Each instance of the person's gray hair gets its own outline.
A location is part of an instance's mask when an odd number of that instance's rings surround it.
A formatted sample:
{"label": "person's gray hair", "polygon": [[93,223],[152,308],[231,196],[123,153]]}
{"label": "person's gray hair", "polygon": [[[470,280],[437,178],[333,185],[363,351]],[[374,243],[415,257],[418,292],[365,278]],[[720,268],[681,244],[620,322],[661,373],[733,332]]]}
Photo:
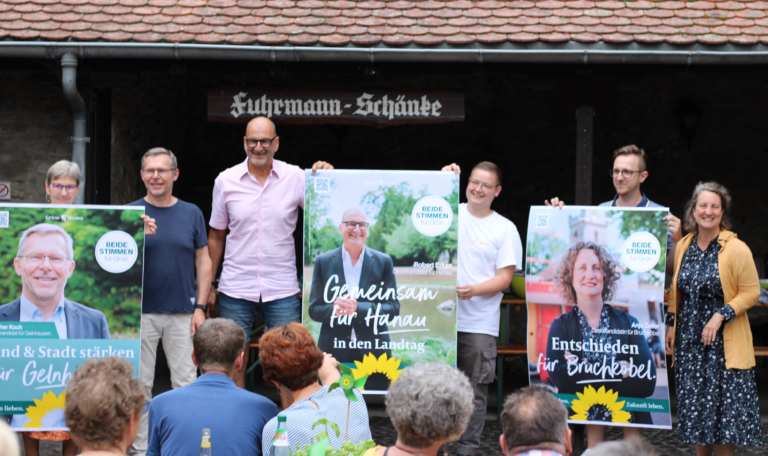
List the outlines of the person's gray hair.
{"label": "person's gray hair", "polygon": [[141,159],[141,168],[143,171],[144,167],[146,158],[152,156],[164,155],[168,155],[170,160],[171,169],[178,169],[177,159],[175,155],[171,150],[161,147],[156,147],[150,149],[144,153]]}
{"label": "person's gray hair", "polygon": [[511,393],[505,400],[501,417],[503,432],[508,450],[519,447],[531,447],[545,443],[553,443],[564,444],[564,437],[566,433],[568,414],[566,407],[549,392],[539,387],[526,387]]}
{"label": "person's gray hair", "polygon": [[70,260],[74,260],[73,239],[64,229],[57,225],[46,223],[42,223],[33,226],[24,231],[19,241],[17,256],[21,255],[24,250],[28,239],[31,234],[39,234],[43,235],[52,234],[59,234],[65,239],[66,245],[66,252]]}
{"label": "person's gray hair", "polygon": [[71,178],[75,180],[77,185],[79,186],[81,178],[81,172],[79,167],[76,163],[66,160],[60,160],[54,164],[47,170],[46,181],[49,185],[53,179],[57,179],[65,177]]}
{"label": "person's gray hair", "polygon": [[629,440],[612,441],[603,443],[590,450],[589,455],[592,456],[658,456],[658,452],[645,440],[641,438],[633,438]]}
{"label": "person's gray hair", "polygon": [[216,371],[221,372],[227,372],[232,369],[238,357],[245,349],[246,340],[245,333],[241,327],[232,320],[224,318],[210,318],[198,327],[193,337],[193,348],[196,362],[202,372]]}
{"label": "person's gray hair", "polygon": [[367,212],[365,209],[360,206],[354,206],[347,208],[342,214],[340,222],[340,223],[344,222],[345,217],[348,212],[353,211],[358,212],[362,214],[366,217],[366,221],[368,218]]}
{"label": "person's gray hair", "polygon": [[473,411],[473,391],[468,379],[463,373],[444,364],[428,364],[416,364],[407,368],[391,386],[385,401],[387,412],[393,425],[398,432],[398,438],[406,445],[416,448],[427,448],[439,441],[456,441],[464,432]]}
{"label": "person's gray hair", "polygon": [[731,207],[732,200],[729,192],[726,187],[716,182],[699,182],[695,188],[692,197],[686,204],[683,219],[683,227],[687,232],[698,233],[698,225],[693,214],[699,197],[705,190],[718,195],[721,201],[722,215],[720,225],[720,229],[729,229],[733,226],[729,216]]}

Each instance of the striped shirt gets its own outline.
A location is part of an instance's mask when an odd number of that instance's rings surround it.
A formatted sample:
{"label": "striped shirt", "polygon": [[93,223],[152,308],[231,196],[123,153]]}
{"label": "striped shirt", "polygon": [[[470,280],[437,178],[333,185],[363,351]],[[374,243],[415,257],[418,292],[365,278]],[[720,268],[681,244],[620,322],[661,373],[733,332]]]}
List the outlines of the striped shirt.
{"label": "striped shirt", "polygon": [[[335,433],[329,426],[328,430],[331,445],[338,450],[344,440],[347,420],[348,401],[343,391],[340,387],[328,393],[329,386],[325,386],[309,397],[304,399],[282,411],[278,415],[286,416],[286,427],[288,439],[292,453],[296,449],[297,442],[302,450],[306,445],[310,445],[312,437],[325,430],[325,426],[319,426],[312,430],[312,425],[318,420],[323,418],[337,424],[341,434],[337,438]],[[371,438],[369,419],[366,404],[359,390],[354,388],[354,394],[358,398],[358,402],[351,402],[349,418],[349,433],[348,440],[355,444]],[[262,435],[262,455],[268,455],[277,429],[277,417],[273,417],[265,426]],[[309,401],[314,402],[317,406],[312,405]]]}

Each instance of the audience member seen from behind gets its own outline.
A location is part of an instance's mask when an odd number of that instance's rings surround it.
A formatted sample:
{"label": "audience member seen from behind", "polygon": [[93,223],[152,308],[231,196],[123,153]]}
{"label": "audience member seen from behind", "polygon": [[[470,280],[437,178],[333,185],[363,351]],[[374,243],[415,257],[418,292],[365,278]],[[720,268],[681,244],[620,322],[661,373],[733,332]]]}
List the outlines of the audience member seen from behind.
{"label": "audience member seen from behind", "polygon": [[412,455],[435,456],[441,446],[447,442],[456,441],[464,433],[473,411],[474,392],[469,380],[462,372],[443,364],[417,364],[406,369],[392,385],[386,398],[386,409],[392,423],[399,434],[395,445],[387,448],[380,446],[367,451],[364,456],[401,456]]}
{"label": "audience member seen from behind", "polygon": [[566,456],[572,452],[571,439],[571,431],[567,425],[568,415],[566,407],[548,391],[537,387],[527,387],[518,390],[508,396],[505,400],[501,417],[503,433],[500,437],[500,444],[505,456],[530,456],[535,455]]}
{"label": "audience member seen from behind", "polygon": [[658,454],[652,446],[648,442],[638,437],[627,440],[606,442],[601,444],[589,452],[589,456],[658,456]]}
{"label": "audience member seen from behind", "polygon": [[684,213],[685,228],[690,233],[681,240],[675,253],[673,278],[670,289],[666,339],[667,350],[674,351],[675,382],[678,416],[678,440],[695,445],[698,456],[711,456],[714,445],[718,456],[735,454],[735,445],[761,446],[763,441],[754,367],[756,363],[749,320],[746,311],[757,303],[760,292],[759,278],[751,250],[730,229],[729,213],[731,198],[726,188],[714,182],[702,182],[697,185]]}
{"label": "audience member seen from behind", "polygon": [[154,399],[149,414],[149,442],[146,454],[150,456],[187,456],[200,453],[203,429],[210,429],[211,453],[215,455],[240,455],[261,456],[262,430],[269,419],[276,415],[277,409],[273,402],[262,396],[237,387],[234,380],[237,372],[243,368],[243,354],[246,344],[245,334],[241,327],[231,319],[213,318],[206,321],[197,328],[193,337],[192,359],[203,373],[192,384],[163,393]]}
{"label": "audience member seen from behind", "polygon": [[[371,438],[367,408],[360,391],[353,389],[357,402],[349,402],[342,388],[337,388],[329,392],[329,386],[340,377],[335,358],[322,352],[316,345],[308,330],[301,324],[294,322],[268,330],[260,340],[259,360],[263,368],[265,383],[275,386],[279,391],[283,409],[279,415],[285,416],[289,441],[293,448],[297,444],[303,449],[319,431],[311,427],[317,420],[324,419],[336,423],[341,431],[338,438],[334,432],[330,432],[330,446],[339,449],[345,438],[355,444]],[[277,418],[272,418],[264,428],[262,446],[264,454],[268,454],[277,428]]]}
{"label": "audience member seen from behind", "polygon": [[133,370],[131,364],[122,358],[108,357],[101,359],[90,359],[75,372],[66,389],[65,420],[74,441],[82,447],[82,456],[112,453],[122,456],[135,439],[146,401],[139,382],[133,378]]}
{"label": "audience member seen from behind", "polygon": [[20,454],[18,439],[16,435],[5,422],[4,420],[0,420],[0,456],[19,456]]}

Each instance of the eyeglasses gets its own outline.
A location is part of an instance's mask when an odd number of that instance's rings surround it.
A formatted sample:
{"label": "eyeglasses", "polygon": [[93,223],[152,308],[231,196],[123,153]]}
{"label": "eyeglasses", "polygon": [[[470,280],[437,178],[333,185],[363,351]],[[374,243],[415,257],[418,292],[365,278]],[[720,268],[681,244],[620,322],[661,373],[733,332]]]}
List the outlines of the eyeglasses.
{"label": "eyeglasses", "polygon": [[45,258],[48,258],[51,265],[56,268],[60,268],[63,267],[68,259],[67,257],[60,255],[46,255],[34,253],[27,255],[21,255],[17,258],[26,258],[29,265],[33,267],[36,267],[42,264],[45,260]]}
{"label": "eyeglasses", "polygon": [[148,412],[151,402],[151,400],[145,400],[145,402],[143,404],[142,410],[142,414],[146,414]]}
{"label": "eyeglasses", "polygon": [[73,192],[77,189],[77,185],[65,185],[67,186],[60,184],[52,184],[51,186],[56,192],[60,192],[64,189],[66,189],[68,193],[69,192]]}
{"label": "eyeglasses", "polygon": [[345,224],[346,224],[347,229],[352,230],[356,228],[358,226],[361,231],[367,231],[370,225],[366,222],[344,221],[341,222]]}
{"label": "eyeglasses", "polygon": [[475,188],[479,187],[485,191],[489,191],[496,188],[499,185],[493,186],[489,185],[481,182],[475,179],[473,179],[469,181],[469,186]]}
{"label": "eyeglasses", "polygon": [[249,148],[255,148],[259,142],[261,144],[262,148],[266,149],[270,147],[272,142],[273,141],[279,136],[276,136],[270,139],[260,139],[246,138],[246,142]]}
{"label": "eyeglasses", "polygon": [[611,169],[610,171],[609,169],[610,176],[614,178],[618,177],[620,174],[626,179],[630,179],[633,175],[635,173],[641,173],[645,171],[643,170],[627,170]]}
{"label": "eyeglasses", "polygon": [[148,176],[153,176],[156,172],[159,176],[163,177],[167,177],[170,172],[175,171],[176,168],[172,168],[170,169],[148,169],[142,170],[143,173]]}

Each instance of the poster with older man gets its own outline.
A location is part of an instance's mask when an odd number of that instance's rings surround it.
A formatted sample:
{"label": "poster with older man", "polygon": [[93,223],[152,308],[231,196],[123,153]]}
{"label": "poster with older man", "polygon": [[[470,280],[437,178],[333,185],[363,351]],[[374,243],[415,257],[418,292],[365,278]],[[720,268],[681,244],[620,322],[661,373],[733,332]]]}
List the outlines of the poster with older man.
{"label": "poster with older man", "polygon": [[355,378],[368,377],[363,392],[369,394],[385,394],[390,384],[396,381],[403,369],[417,362],[437,362],[456,366],[456,305],[459,181],[457,175],[449,172],[321,170],[314,174],[306,171],[303,294],[303,320],[321,349],[352,369]]}
{"label": "poster with older man", "polygon": [[533,206],[530,212],[527,241],[526,282],[526,297],[528,308],[528,354],[530,383],[550,389],[568,408],[571,423],[671,429],[668,378],[664,344],[665,332],[663,314],[667,244],[667,208],[636,208],[568,206],[564,208]]}
{"label": "poster with older man", "polygon": [[[137,377],[139,367],[144,235],[143,208],[132,206],[70,206],[46,204],[0,204],[0,415],[17,431],[67,431],[64,419],[65,388],[74,371],[89,358],[113,356],[122,357],[133,363]],[[37,436],[46,439],[46,433]]]}

